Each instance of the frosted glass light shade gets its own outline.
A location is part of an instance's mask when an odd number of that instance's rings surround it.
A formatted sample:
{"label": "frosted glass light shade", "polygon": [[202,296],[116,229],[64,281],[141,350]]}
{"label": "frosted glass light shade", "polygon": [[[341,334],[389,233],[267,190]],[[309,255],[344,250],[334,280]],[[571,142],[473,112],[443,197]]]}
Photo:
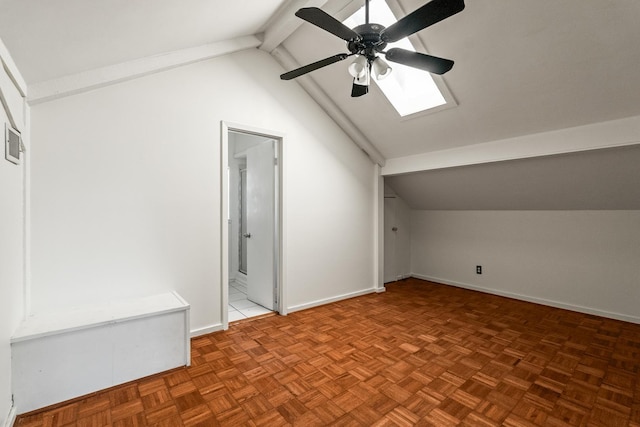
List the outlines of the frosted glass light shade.
{"label": "frosted glass light shade", "polygon": [[367,65],[367,61],[366,56],[358,55],[351,65],[349,65],[348,70],[351,75],[355,78],[359,78],[363,77],[366,72]]}
{"label": "frosted glass light shade", "polygon": [[360,85],[365,86],[369,86],[370,82],[370,75],[369,71],[367,67],[365,67],[363,73],[360,75],[355,77],[355,79],[354,83]]}
{"label": "frosted glass light shade", "polygon": [[381,58],[378,57],[373,61],[372,66],[373,70],[373,74],[376,80],[381,80],[387,77],[391,73],[392,69],[388,64],[388,63]]}

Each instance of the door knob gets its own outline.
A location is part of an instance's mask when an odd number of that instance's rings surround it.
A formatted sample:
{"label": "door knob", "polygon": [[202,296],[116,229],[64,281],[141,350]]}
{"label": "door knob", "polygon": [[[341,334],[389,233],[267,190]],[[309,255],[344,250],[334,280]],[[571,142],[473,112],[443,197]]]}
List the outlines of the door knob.
{"label": "door knob", "polygon": [[251,233],[245,233],[244,232],[243,237],[247,238],[251,238]]}

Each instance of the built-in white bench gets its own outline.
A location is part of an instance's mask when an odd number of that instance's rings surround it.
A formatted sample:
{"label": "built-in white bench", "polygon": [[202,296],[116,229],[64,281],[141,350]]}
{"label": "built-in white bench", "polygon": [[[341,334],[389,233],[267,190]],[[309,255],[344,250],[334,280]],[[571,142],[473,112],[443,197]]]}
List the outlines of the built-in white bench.
{"label": "built-in white bench", "polygon": [[26,319],[11,339],[12,357],[12,375],[14,400],[18,413],[24,413],[166,370],[190,364],[189,304],[176,293],[172,292],[144,298],[92,306],[56,313],[37,314]]}

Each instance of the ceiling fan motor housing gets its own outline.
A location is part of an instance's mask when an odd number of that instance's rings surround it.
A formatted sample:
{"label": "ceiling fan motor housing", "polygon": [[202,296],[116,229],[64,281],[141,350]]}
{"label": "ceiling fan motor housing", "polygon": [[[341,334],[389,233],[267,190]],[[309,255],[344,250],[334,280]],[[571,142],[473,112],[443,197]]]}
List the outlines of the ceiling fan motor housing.
{"label": "ceiling fan motor housing", "polygon": [[382,39],[381,34],[385,27],[379,24],[370,23],[368,24],[363,24],[353,28],[353,31],[359,34],[360,38],[356,40],[351,40],[347,42],[347,47],[352,54],[356,54],[365,55],[368,59],[373,60],[376,52],[381,52],[386,47],[387,43]]}

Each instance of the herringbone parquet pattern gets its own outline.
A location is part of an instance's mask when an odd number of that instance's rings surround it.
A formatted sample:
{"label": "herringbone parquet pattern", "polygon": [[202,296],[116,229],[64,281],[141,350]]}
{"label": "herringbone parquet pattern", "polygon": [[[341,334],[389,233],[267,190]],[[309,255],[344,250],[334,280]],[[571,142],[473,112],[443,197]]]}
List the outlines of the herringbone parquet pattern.
{"label": "herringbone parquet pattern", "polygon": [[389,285],[387,293],[368,295],[292,314],[286,317],[275,316],[232,325],[231,329],[192,340],[193,366],[147,378],[19,418],[16,426],[215,426],[219,425],[278,426],[412,426],[640,426],[640,326],[411,279]]}

